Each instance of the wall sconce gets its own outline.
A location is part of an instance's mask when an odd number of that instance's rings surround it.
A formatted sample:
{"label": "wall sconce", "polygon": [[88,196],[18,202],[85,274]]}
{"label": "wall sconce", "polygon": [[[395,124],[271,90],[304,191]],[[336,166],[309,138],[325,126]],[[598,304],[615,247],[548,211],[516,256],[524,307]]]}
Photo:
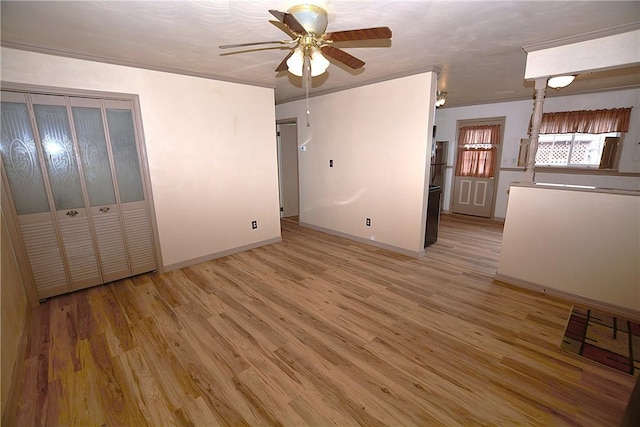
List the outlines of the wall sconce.
{"label": "wall sconce", "polygon": [[446,101],[447,96],[447,92],[439,91],[437,91],[436,96],[436,100],[435,104],[436,108],[438,108],[444,105]]}

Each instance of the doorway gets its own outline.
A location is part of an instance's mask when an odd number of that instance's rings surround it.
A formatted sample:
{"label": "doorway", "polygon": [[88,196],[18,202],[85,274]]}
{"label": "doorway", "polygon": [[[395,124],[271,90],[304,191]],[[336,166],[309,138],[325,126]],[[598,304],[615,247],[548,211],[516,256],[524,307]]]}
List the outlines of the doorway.
{"label": "doorway", "polygon": [[299,186],[298,165],[297,122],[294,120],[279,122],[276,124],[278,157],[278,167],[280,202],[280,214],[281,218],[299,217]]}
{"label": "doorway", "polygon": [[493,214],[496,184],[498,173],[498,161],[501,151],[501,145],[505,119],[500,118],[458,122],[458,130],[457,159],[455,168],[452,207],[451,212],[481,217],[491,218]]}

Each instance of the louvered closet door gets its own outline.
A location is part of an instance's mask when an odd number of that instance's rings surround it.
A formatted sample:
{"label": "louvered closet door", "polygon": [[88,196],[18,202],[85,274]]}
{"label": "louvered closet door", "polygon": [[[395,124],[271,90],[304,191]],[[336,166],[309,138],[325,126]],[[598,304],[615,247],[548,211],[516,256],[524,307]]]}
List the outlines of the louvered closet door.
{"label": "louvered closet door", "polygon": [[64,293],[70,291],[65,271],[65,265],[59,244],[58,237],[47,194],[41,169],[41,163],[27,106],[26,96],[20,93],[2,92],[1,115],[1,138],[0,143],[4,168],[16,214],[19,228],[38,296],[44,298]]}
{"label": "louvered closet door", "polygon": [[140,156],[137,148],[132,106],[131,102],[125,101],[105,100],[108,131],[114,164],[119,199],[123,217],[126,246],[133,275],[154,270],[157,268],[148,204],[145,196],[141,173]]}
{"label": "louvered closet door", "polygon": [[97,99],[79,98],[71,98],[72,114],[79,151],[85,185],[88,196],[101,268],[104,283],[131,276],[125,245],[123,226],[114,188],[111,162],[105,132],[101,101]]}
{"label": "louvered closet door", "polygon": [[44,153],[45,165],[54,202],[61,237],[70,275],[71,289],[80,289],[102,283],[97,257],[91,232],[89,213],[85,206],[79,165],[77,161],[76,152],[70,127],[69,116],[64,97],[47,95],[31,95],[40,139]]}

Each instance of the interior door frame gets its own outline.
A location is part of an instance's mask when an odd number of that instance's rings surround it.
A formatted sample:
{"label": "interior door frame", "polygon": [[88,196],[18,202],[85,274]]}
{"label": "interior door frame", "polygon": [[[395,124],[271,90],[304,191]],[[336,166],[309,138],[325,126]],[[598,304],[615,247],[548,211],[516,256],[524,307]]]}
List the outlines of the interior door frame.
{"label": "interior door frame", "polygon": [[[153,198],[146,145],[142,122],[140,101],[138,94],[99,91],[18,83],[14,82],[0,81],[1,86],[3,91],[10,91],[27,93],[76,97],[87,97],[105,99],[112,99],[129,101],[133,104],[132,115],[134,126],[134,130],[138,144],[137,145],[143,188],[143,193],[148,207],[157,271],[160,273],[164,272],[155,206]],[[15,209],[11,200],[3,194],[9,189],[3,169],[2,174],[3,202],[9,202],[3,206],[2,214],[5,220],[11,243],[16,254],[18,265],[24,281],[28,300],[35,309],[39,304],[35,284],[27,264],[23,264],[26,259],[26,251],[19,237],[20,233],[17,227],[17,218]]]}
{"label": "interior door frame", "polygon": [[495,208],[497,192],[499,185],[499,177],[501,165],[501,160],[502,148],[504,144],[504,136],[506,116],[497,116],[495,117],[457,120],[456,125],[454,149],[454,159],[451,191],[450,195],[451,199],[450,209],[453,213],[453,202],[455,195],[455,186],[459,144],[458,141],[460,128],[467,126],[490,125],[500,125],[500,142],[497,147],[494,171],[494,182],[492,195],[490,219],[495,219]]}
{"label": "interior door frame", "polygon": [[[284,206],[283,203],[283,196],[284,186],[281,171],[281,143],[280,136],[277,134],[278,178],[279,191],[280,213],[280,217],[282,218]],[[297,180],[296,184],[298,196],[298,204],[297,208],[298,214],[298,222],[300,218],[300,193],[299,178],[300,176],[299,163],[297,141],[296,142],[296,156]],[[279,125],[291,125],[295,126],[297,137],[297,130],[298,128],[297,117],[282,119],[276,121],[276,128],[277,130]]]}

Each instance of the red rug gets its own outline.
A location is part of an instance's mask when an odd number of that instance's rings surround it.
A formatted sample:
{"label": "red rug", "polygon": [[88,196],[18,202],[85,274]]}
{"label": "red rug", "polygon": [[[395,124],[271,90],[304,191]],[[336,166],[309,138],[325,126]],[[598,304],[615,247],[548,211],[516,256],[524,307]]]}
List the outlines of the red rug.
{"label": "red rug", "polygon": [[582,307],[574,306],[561,345],[562,349],[637,377],[640,372],[640,324],[636,322],[621,317]]}

